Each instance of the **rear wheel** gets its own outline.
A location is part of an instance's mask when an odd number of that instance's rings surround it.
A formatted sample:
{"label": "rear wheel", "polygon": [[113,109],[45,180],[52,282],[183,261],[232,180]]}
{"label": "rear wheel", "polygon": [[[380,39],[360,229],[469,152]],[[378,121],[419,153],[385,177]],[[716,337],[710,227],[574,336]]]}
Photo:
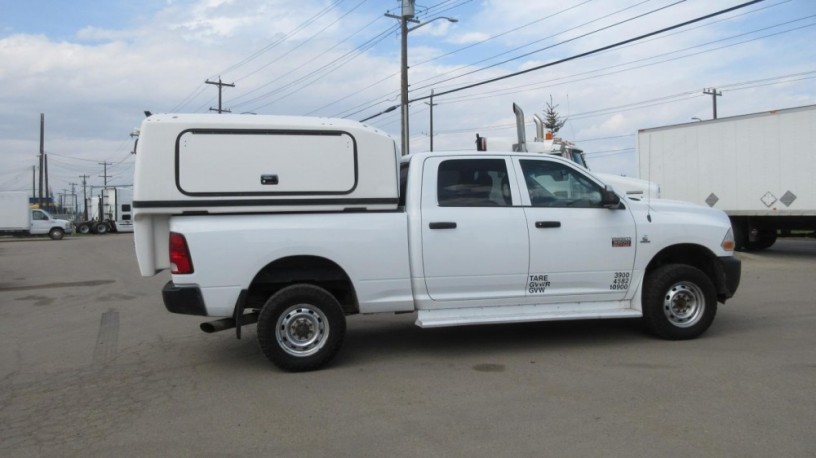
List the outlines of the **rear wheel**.
{"label": "rear wheel", "polygon": [[91,232],[91,228],[90,224],[86,223],[82,223],[77,226],[77,232],[81,234],[88,234]]}
{"label": "rear wheel", "polygon": [[777,238],[777,234],[775,230],[762,230],[758,233],[756,241],[748,242],[747,247],[749,251],[760,251],[769,248],[776,242]]}
{"label": "rear wheel", "polygon": [[260,346],[267,358],[280,368],[291,371],[305,371],[317,369],[325,365],[334,357],[341,347],[345,333],[345,316],[337,299],[323,288],[307,284],[288,286],[272,296],[264,305],[259,315],[257,332]]}
{"label": "rear wheel", "polygon": [[109,232],[109,226],[105,223],[98,223],[94,228],[94,232],[98,234],[105,234]]}
{"label": "rear wheel", "polygon": [[708,329],[712,323],[716,314],[717,306],[716,290],[708,276],[700,270],[690,266],[678,264],[670,264],[658,268],[648,276],[644,285],[643,298],[643,321],[648,329],[661,338],[672,340],[682,340],[696,338]]}
{"label": "rear wheel", "polygon": [[49,237],[53,240],[60,240],[64,238],[65,232],[60,228],[52,228],[49,232]]}

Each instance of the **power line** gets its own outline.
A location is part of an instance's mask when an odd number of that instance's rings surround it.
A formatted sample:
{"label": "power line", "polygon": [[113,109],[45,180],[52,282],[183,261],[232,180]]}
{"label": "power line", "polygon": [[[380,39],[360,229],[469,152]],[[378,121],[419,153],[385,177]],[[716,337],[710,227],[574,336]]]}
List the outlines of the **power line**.
{"label": "power line", "polygon": [[803,20],[810,17],[806,17],[743,33],[685,48],[635,60],[569,75],[541,82],[519,85],[496,90],[491,93],[447,99],[445,103],[456,103],[505,95],[534,90],[540,90],[558,85],[573,83],[630,71],[677,60],[719,50],[773,36],[811,26],[809,25],[772,34],[765,35],[751,39],[686,55],[662,60],[646,64],[609,72],[601,73],[583,78],[574,78],[583,75],[588,75],[610,69],[622,67],[640,62],[648,61],[721,42]]}
{"label": "power line", "polygon": [[389,34],[399,26],[393,26],[354,49],[292,82],[250,100],[241,103],[248,104],[254,101],[259,101],[286,90],[295,87],[294,89],[279,97],[269,102],[251,109],[250,111],[255,111],[264,108],[306,88],[306,87],[327,76],[350,62],[378,44]]}
{"label": "power line", "polygon": [[[309,37],[287,51],[262,66],[251,72],[236,79],[235,81],[239,81],[257,73],[262,70],[272,65],[303,46],[309,43],[314,39],[325,31],[330,27],[338,22],[354,11],[369,0],[363,0],[345,13],[337,18],[333,21],[325,26]],[[295,70],[287,72],[276,79],[273,82],[284,76],[293,74],[291,73]],[[337,42],[330,50],[340,44]],[[359,29],[356,33],[363,29]],[[310,58],[307,62],[311,61]],[[379,16],[377,19],[381,19]]]}
{"label": "power line", "polygon": [[220,74],[223,75],[254,60],[301,31],[306,28],[336,7],[345,0],[336,0],[327,6],[316,14],[288,32],[282,37],[265,46],[237,63],[230,66],[222,71],[211,76],[211,78]]}
{"label": "power line", "polygon": [[[607,26],[602,27],[575,37],[555,43],[546,47],[531,51],[512,58],[483,67],[466,72],[462,74],[414,88],[413,91],[422,89],[433,86],[437,86],[442,83],[483,71],[537,53],[560,46],[585,37],[662,10],[676,5],[687,0],[680,0],[671,4],[624,20]],[[440,76],[458,71],[480,63],[485,62],[546,40],[590,24],[607,18],[636,7],[651,0],[646,0],[636,4],[559,32],[523,45],[467,65],[415,83],[418,84],[437,78]]]}
{"label": "power line", "polygon": [[[765,0],[754,0],[728,8],[693,19],[631,38],[585,52],[551,62],[501,76],[466,85],[438,93],[436,96],[459,92],[465,90],[539,70],[595,54],[656,35],[720,15],[764,1]],[[421,101],[429,98],[429,96],[423,96],[410,100],[409,102]]]}
{"label": "power line", "polygon": [[304,62],[295,68],[288,71],[284,74],[255,88],[236,97],[235,100],[240,104],[246,102],[240,102],[241,99],[247,96],[275,83],[285,76],[291,76],[299,70],[315,62],[320,62],[321,58],[356,35],[382,19],[383,17],[379,16],[363,27],[359,29],[320,54],[314,57],[310,57]]}

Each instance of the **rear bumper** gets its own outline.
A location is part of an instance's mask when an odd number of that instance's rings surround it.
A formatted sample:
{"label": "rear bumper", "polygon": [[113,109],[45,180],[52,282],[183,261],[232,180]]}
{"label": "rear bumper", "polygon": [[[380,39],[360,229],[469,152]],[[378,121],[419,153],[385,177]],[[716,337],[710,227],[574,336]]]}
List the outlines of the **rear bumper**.
{"label": "rear bumper", "polygon": [[718,259],[722,276],[720,284],[718,287],[718,299],[723,302],[727,299],[733,297],[740,283],[741,275],[741,260],[735,256],[719,257]]}
{"label": "rear bumper", "polygon": [[173,313],[191,315],[208,316],[201,290],[198,286],[175,286],[171,280],[163,287],[162,292],[163,301],[166,308],[169,312]]}

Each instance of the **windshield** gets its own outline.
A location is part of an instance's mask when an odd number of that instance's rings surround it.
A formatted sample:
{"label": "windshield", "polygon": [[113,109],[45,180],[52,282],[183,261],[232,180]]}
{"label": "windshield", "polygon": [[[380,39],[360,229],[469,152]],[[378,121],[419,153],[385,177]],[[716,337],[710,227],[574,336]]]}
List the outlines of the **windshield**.
{"label": "windshield", "polygon": [[584,157],[583,151],[578,149],[573,148],[568,151],[571,156],[571,160],[576,163],[589,170],[589,168],[586,163]]}

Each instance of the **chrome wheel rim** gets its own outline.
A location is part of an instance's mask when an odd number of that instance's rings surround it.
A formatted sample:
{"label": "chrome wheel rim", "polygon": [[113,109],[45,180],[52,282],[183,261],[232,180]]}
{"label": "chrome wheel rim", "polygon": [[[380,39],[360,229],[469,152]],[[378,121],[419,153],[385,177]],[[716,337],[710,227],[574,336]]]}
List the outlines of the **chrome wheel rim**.
{"label": "chrome wheel rim", "polygon": [[702,291],[697,285],[687,282],[678,282],[668,289],[664,296],[663,307],[664,314],[670,323],[676,327],[685,328],[693,326],[702,318],[705,308],[705,297]]}
{"label": "chrome wheel rim", "polygon": [[312,355],[319,351],[326,343],[329,333],[329,325],[326,316],[319,308],[306,304],[299,304],[288,308],[278,319],[276,329],[276,336],[279,346],[287,353],[294,356],[303,357]]}

